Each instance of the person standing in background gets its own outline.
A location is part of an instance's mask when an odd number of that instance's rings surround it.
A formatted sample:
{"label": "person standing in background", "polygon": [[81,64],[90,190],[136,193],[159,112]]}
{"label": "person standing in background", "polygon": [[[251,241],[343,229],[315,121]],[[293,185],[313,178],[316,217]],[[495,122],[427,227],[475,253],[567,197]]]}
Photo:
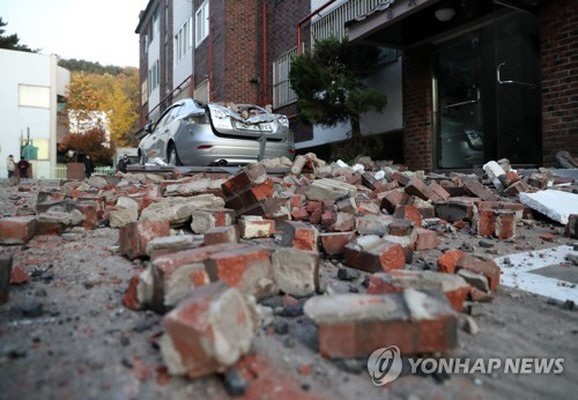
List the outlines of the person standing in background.
{"label": "person standing in background", "polygon": [[16,165],[12,154],[10,154],[7,158],[6,165],[8,173],[8,178],[12,178],[13,177],[15,173]]}
{"label": "person standing in background", "polygon": [[94,170],[94,165],[90,156],[91,155],[86,155],[85,160],[84,158],[85,170],[86,178],[90,178]]}

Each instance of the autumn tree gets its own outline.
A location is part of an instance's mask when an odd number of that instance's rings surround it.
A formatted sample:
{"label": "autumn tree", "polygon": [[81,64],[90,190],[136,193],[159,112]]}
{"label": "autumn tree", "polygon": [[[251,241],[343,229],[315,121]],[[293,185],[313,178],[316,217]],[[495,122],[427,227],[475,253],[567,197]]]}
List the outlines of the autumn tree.
{"label": "autumn tree", "polygon": [[6,49],[23,51],[30,52],[38,52],[38,50],[34,50],[23,44],[20,44],[20,39],[17,34],[5,35],[5,31],[4,27],[7,26],[7,22],[4,22],[0,16],[0,48]]}
{"label": "autumn tree", "polygon": [[90,155],[96,165],[111,165],[113,154],[113,149],[107,145],[106,132],[101,128],[93,128],[82,134],[69,134],[64,137],[63,142],[68,148],[82,154]]}

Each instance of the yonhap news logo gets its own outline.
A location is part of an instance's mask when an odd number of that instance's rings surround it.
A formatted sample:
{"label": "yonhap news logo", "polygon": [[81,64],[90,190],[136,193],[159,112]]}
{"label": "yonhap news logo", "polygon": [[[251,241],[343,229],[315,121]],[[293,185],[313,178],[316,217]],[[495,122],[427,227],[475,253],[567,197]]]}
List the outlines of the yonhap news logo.
{"label": "yonhap news logo", "polygon": [[373,384],[377,386],[382,386],[395,380],[401,373],[403,366],[399,348],[395,345],[384,348],[380,348],[374,351],[370,356],[367,363],[367,368],[372,380]]}
{"label": "yonhap news logo", "polygon": [[406,361],[408,368],[405,369],[411,374],[427,375],[434,374],[459,374],[463,375],[474,374],[491,374],[495,373],[523,375],[532,374],[552,374],[557,375],[564,372],[564,358],[526,357],[512,358],[499,358],[495,357],[485,358],[412,358],[402,359],[399,348],[393,345],[375,350],[367,360],[367,369],[374,385],[381,386],[388,384],[399,377]]}

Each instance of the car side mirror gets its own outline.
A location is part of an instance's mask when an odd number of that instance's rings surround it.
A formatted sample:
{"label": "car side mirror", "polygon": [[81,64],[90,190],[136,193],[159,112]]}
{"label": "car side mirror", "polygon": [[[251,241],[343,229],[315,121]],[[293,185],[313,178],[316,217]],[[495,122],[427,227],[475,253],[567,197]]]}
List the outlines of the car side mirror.
{"label": "car side mirror", "polygon": [[144,131],[148,133],[151,133],[153,129],[152,128],[152,122],[151,124],[150,122],[146,124],[144,128]]}

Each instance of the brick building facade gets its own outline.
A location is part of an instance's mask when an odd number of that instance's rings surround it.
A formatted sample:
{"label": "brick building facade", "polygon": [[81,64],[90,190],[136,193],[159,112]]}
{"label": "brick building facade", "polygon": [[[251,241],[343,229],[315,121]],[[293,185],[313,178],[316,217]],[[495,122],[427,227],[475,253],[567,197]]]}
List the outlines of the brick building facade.
{"label": "brick building facade", "polygon": [[[565,149],[576,154],[578,150],[578,35],[578,0],[463,1],[401,0],[386,2],[375,0],[195,0],[189,3],[194,38],[189,54],[191,65],[188,71],[192,82],[186,93],[204,100],[272,105],[275,110],[290,116],[297,142],[310,141],[316,130],[299,122],[293,94],[288,83],[289,62],[297,49],[297,27],[301,20],[302,46],[308,49],[321,28],[339,35],[348,35],[350,40],[399,49],[401,55],[399,108],[400,124],[389,128],[403,135],[403,149],[396,150],[405,163],[415,169],[476,168],[487,160],[508,157],[515,165],[554,165],[557,150]],[[137,32],[141,37],[141,80],[143,91],[141,121],[153,118],[179,96],[178,79],[170,77],[171,70],[177,76],[174,56],[178,51],[176,28],[169,30],[178,3],[187,0],[151,0],[141,15]],[[160,59],[160,94],[156,98],[151,90],[151,70],[154,60],[145,46],[170,46],[170,50],[158,51]],[[152,42],[145,37],[153,24],[156,6],[167,10],[160,25],[161,34],[171,39],[162,43]],[[199,11],[208,4],[208,36],[197,44]],[[452,8],[448,19],[437,13],[443,7]],[[395,107],[396,97],[389,95],[388,109]],[[384,87],[392,86],[391,75],[385,75]],[[332,5],[318,13],[311,12],[323,5]],[[386,125],[392,118],[382,117]],[[182,79],[188,74],[180,72]]]}

